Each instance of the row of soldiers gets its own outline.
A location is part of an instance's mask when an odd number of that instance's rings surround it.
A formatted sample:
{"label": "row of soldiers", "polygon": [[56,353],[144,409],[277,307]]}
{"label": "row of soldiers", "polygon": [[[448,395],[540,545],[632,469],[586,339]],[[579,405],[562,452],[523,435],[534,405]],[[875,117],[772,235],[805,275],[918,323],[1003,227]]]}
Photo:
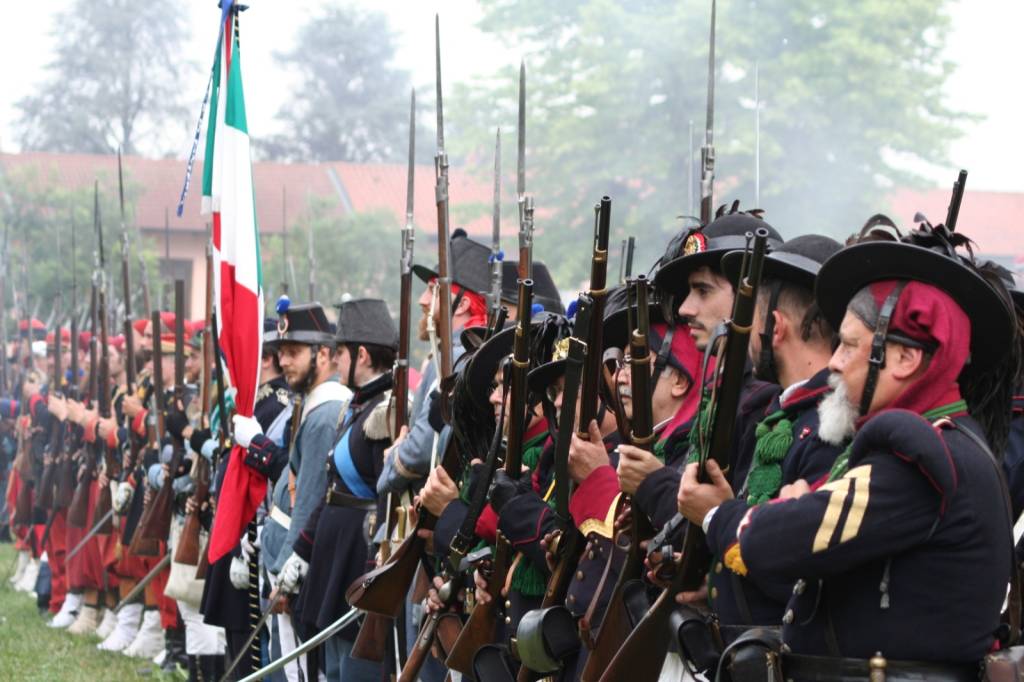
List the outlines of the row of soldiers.
{"label": "row of soldiers", "polygon": [[[1021,294],[1007,270],[974,260],[967,238],[947,226],[924,223],[906,235],[877,215],[844,245],[819,234],[784,240],[759,212],[724,206],[708,223],[678,233],[646,276],[607,287],[607,199],[596,232],[591,286],[566,308],[543,262],[499,261],[501,293],[488,299],[496,266],[491,249],[457,231],[448,244],[452,268],[412,266],[424,285],[417,336],[428,348],[418,383],[410,392],[407,347],[383,300],[347,300],[332,314],[318,303],[279,302],[263,336],[261,382],[253,417],[232,416],[232,394],[204,319],[193,325],[168,312],[132,324],[132,339],[111,337],[101,352],[64,358],[70,335],[54,329],[46,359],[9,348],[18,391],[0,403],[5,441],[15,455],[7,491],[7,517],[20,551],[13,583],[47,601],[53,627],[103,638],[97,648],[155,659],[195,680],[241,679],[273,661],[284,662],[266,677],[291,680],[476,679],[652,680],[718,676],[733,680],[977,679],[1014,666],[1021,612],[1013,527],[1024,506],[1024,422],[1021,418]],[[206,552],[179,552],[194,527],[201,548],[214,521],[233,443],[241,464],[270,484],[257,512],[230,554],[206,566]],[[169,524],[154,520],[162,498],[168,500]],[[451,287],[447,314],[438,306],[442,284]],[[110,386],[90,379],[103,363]],[[31,324],[19,347],[30,350]],[[134,347],[132,373],[123,350]]]}

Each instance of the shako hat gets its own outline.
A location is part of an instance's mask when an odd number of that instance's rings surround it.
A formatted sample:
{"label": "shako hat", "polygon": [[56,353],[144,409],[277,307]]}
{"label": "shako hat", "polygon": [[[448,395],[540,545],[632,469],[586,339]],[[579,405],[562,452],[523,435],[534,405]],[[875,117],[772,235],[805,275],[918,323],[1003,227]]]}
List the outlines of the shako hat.
{"label": "shako hat", "polygon": [[381,346],[397,350],[399,334],[384,300],[367,298],[350,300],[337,304],[338,314],[336,341],[339,344],[361,344]]}
{"label": "shako hat", "polygon": [[295,343],[310,345],[324,345],[330,347],[335,347],[335,340],[323,308],[320,302],[292,305],[288,296],[282,296],[277,303],[276,310],[278,314],[277,337],[274,344]]}
{"label": "shako hat", "polygon": [[[539,303],[545,311],[565,315],[565,310],[559,292],[546,265],[542,262],[534,260],[532,266],[532,279],[534,283],[533,296],[534,303]],[[518,261],[502,261],[502,299],[516,304],[518,297]]]}
{"label": "shako hat", "polygon": [[[453,283],[476,294],[483,295],[490,289],[490,266],[489,262],[490,248],[479,242],[469,239],[464,230],[456,229],[450,239],[450,251],[451,271],[449,275]],[[421,265],[412,265],[412,272],[426,284],[438,276],[438,265],[431,269]]]}

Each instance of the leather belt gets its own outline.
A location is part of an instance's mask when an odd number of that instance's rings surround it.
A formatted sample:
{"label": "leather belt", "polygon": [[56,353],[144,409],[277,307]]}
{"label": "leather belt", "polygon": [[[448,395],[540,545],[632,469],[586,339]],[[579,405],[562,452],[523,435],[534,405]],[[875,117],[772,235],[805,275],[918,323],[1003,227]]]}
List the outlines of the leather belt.
{"label": "leather belt", "polygon": [[271,508],[269,516],[273,520],[287,530],[290,529],[291,517],[274,504]]}
{"label": "leather belt", "polygon": [[325,501],[328,505],[352,508],[368,511],[372,511],[376,509],[376,500],[367,498],[361,498],[338,490],[332,486],[328,486],[325,497]]}
{"label": "leather belt", "polygon": [[[785,679],[797,682],[855,682],[868,681],[871,673],[871,663],[865,659],[860,659],[790,654],[782,654],[782,665]],[[980,664],[957,664],[921,661],[890,660],[885,659],[884,678],[887,682],[920,682],[924,680],[931,682],[975,682],[980,679]]]}

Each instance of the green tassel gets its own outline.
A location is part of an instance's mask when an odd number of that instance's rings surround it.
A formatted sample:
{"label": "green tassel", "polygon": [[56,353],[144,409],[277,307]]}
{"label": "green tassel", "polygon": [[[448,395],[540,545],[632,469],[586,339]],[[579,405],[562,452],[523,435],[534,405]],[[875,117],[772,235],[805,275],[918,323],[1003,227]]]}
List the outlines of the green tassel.
{"label": "green tassel", "polygon": [[786,418],[784,410],[779,410],[768,416],[756,426],[756,441],[752,466],[747,481],[747,502],[750,507],[771,500],[778,492],[782,483],[782,471],[781,464],[793,443],[792,422]]}
{"label": "green tassel", "polygon": [[699,462],[702,454],[701,445],[701,440],[708,435],[712,421],[713,411],[711,408],[711,394],[710,389],[705,389],[702,395],[697,415],[697,419],[689,434],[690,451],[687,460],[688,463]]}
{"label": "green tassel", "polygon": [[547,586],[547,576],[528,559],[524,556],[517,565],[509,588],[527,597],[536,597],[544,594]]}
{"label": "green tassel", "polygon": [[852,450],[852,441],[841,454],[835,460],[829,474],[828,483],[844,476],[848,469],[849,460]]}

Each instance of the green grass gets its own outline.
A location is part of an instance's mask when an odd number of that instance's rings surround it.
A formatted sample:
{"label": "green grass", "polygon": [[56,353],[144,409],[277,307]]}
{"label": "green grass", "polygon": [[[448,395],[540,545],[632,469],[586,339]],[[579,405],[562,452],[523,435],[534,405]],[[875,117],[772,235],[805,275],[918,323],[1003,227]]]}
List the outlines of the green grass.
{"label": "green grass", "polygon": [[14,680],[32,682],[91,682],[145,679],[157,682],[168,682],[182,679],[164,674],[149,661],[97,650],[95,646],[100,640],[94,636],[73,636],[62,630],[55,630],[46,626],[47,617],[38,615],[34,599],[24,593],[14,591],[6,579],[13,567],[15,552],[11,544],[0,544],[0,681]]}

